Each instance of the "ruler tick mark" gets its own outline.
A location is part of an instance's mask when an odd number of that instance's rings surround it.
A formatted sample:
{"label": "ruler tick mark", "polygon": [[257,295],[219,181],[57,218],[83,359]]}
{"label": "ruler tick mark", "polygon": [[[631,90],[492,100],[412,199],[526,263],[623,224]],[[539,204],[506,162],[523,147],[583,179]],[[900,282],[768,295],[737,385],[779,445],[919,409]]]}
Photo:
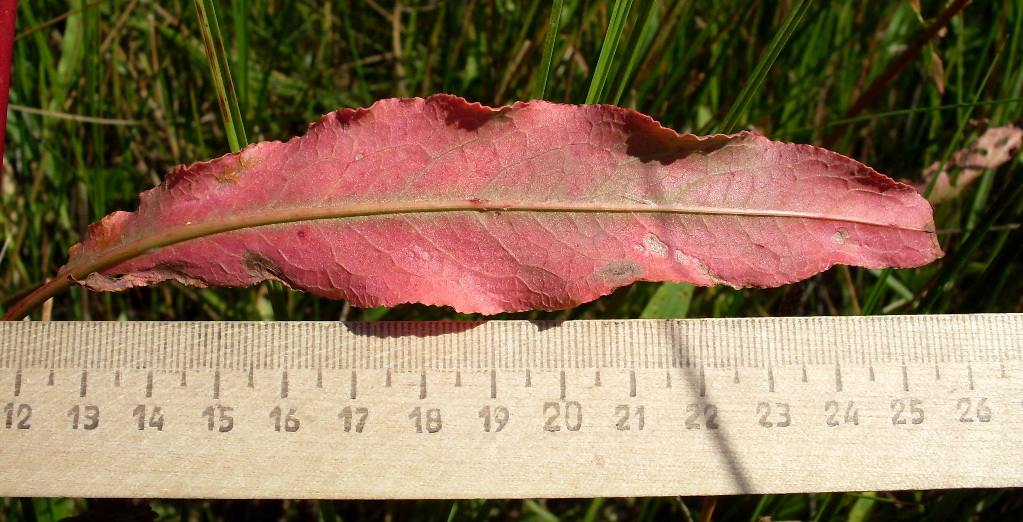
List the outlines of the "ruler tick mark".
{"label": "ruler tick mark", "polygon": [[531,387],[531,373],[529,369],[526,370],[525,378],[525,382],[524,386],[527,387]]}
{"label": "ruler tick mark", "polygon": [[427,396],[427,387],[426,372],[422,372],[420,376],[420,391],[419,398],[424,400]]}
{"label": "ruler tick mark", "polygon": [[18,369],[16,373],[15,378],[14,387],[14,391],[13,395],[16,397],[20,395],[20,392],[22,384],[22,370]]}
{"label": "ruler tick mark", "polygon": [[807,369],[805,365],[802,368],[801,382],[806,383],[808,382],[807,371]]}
{"label": "ruler tick mark", "polygon": [[220,399],[220,372],[218,368],[214,373],[213,388],[213,399]]}
{"label": "ruler tick mark", "polygon": [[351,373],[350,396],[351,401],[357,399],[357,374],[354,369]]}
{"label": "ruler tick mark", "polygon": [[317,372],[316,388],[321,389],[323,388],[323,376],[322,369],[318,369]]}
{"label": "ruler tick mark", "polygon": [[935,380],[940,380],[940,370],[938,364],[935,364],[934,370],[935,372]]}
{"label": "ruler tick mark", "polygon": [[703,366],[701,365],[699,375],[699,394],[700,398],[705,397],[706,393],[705,371]]}
{"label": "ruler tick mark", "polygon": [[595,387],[599,387],[602,385],[600,372],[598,369],[595,373],[594,385]]}
{"label": "ruler tick mark", "polygon": [[114,387],[120,387],[121,383],[121,372],[122,371],[119,370],[115,371],[114,380]]}
{"label": "ruler tick mark", "polygon": [[672,382],[670,370],[666,370],[665,377],[666,375],[665,386],[665,387],[669,389],[672,388]]}
{"label": "ruler tick mark", "polygon": [[247,387],[250,388],[254,388],[254,367],[250,366],[248,374],[247,383]]}
{"label": "ruler tick mark", "polygon": [[903,363],[902,367],[903,387],[903,391],[907,392],[909,391],[908,376],[908,370],[907,366]]}
{"label": "ruler tick mark", "polygon": [[775,381],[773,373],[773,368],[768,366],[768,376],[767,374],[769,392],[775,392]]}
{"label": "ruler tick mark", "polygon": [[497,375],[495,369],[490,369],[490,399],[497,399]]}
{"label": "ruler tick mark", "polygon": [[282,372],[281,382],[280,397],[283,398],[287,398],[289,394],[289,383],[287,370]]}
{"label": "ruler tick mark", "polygon": [[87,391],[87,384],[88,380],[87,371],[83,371],[81,376],[80,385],[80,397],[86,397]]}
{"label": "ruler tick mark", "polygon": [[147,375],[147,379],[145,393],[145,398],[151,398],[153,393],[153,372],[154,371],[150,370]]}
{"label": "ruler tick mark", "polygon": [[733,384],[739,384],[740,380],[738,368],[735,368],[733,375]]}
{"label": "ruler tick mark", "polygon": [[564,400],[566,397],[566,373],[563,369],[560,373],[559,382],[560,395],[560,399]]}
{"label": "ruler tick mark", "polygon": [[869,366],[869,380],[872,382],[876,381],[875,380],[875,375],[873,365]]}
{"label": "ruler tick mark", "polygon": [[385,383],[385,387],[391,387],[392,385],[392,378],[391,371],[389,368],[386,372]]}
{"label": "ruler tick mark", "polygon": [[1000,378],[1004,378],[1003,379],[1007,377],[1004,364],[1001,364],[1000,367]]}
{"label": "ruler tick mark", "polygon": [[840,365],[836,364],[835,371],[835,382],[836,392],[841,392],[843,389],[842,377]]}
{"label": "ruler tick mark", "polygon": [[634,370],[630,370],[630,391],[629,393],[630,397],[637,397],[637,388],[636,375]]}
{"label": "ruler tick mark", "polygon": [[461,373],[458,371],[456,371],[455,380],[455,387],[460,387],[462,386],[461,377]]}
{"label": "ruler tick mark", "polygon": [[[54,370],[50,370],[49,372],[47,385],[49,386],[53,386],[54,384]],[[1003,373],[1004,375],[1004,370]]]}
{"label": "ruler tick mark", "polygon": [[969,390],[974,390],[974,380],[973,376],[972,365],[968,364],[967,367],[968,380],[969,386]]}
{"label": "ruler tick mark", "polygon": [[179,381],[179,386],[183,387],[187,387],[186,372],[182,370],[181,374],[180,383]]}

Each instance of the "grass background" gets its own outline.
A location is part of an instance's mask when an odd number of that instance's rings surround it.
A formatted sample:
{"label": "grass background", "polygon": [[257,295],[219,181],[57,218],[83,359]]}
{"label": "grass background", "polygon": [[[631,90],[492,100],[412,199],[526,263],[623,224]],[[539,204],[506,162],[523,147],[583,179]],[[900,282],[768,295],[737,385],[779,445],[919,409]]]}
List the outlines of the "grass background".
{"label": "grass background", "polygon": [[[321,115],[341,107],[367,107],[379,98],[448,92],[493,106],[536,97],[571,103],[612,102],[644,112],[676,130],[704,133],[752,128],[776,139],[829,146],[898,179],[916,180],[930,164],[971,143],[985,129],[1023,119],[1023,1],[963,1],[835,2],[722,0],[384,1],[256,1],[24,0],[20,2],[0,206],[0,310],[26,289],[53,275],[88,224],[117,209],[133,210],[138,192],[158,184],[172,166],[217,157],[247,142],[296,136]],[[806,282],[777,289],[692,288],[685,285],[636,284],[595,302],[562,312],[510,314],[498,317],[545,319],[1000,312],[1023,312],[1023,163],[1016,157],[935,209],[945,259],[916,270],[882,271],[837,267]],[[586,519],[650,519],[779,520],[1018,520],[1023,500],[1017,491],[949,491],[686,498],[428,502],[170,501],[153,503],[162,520],[349,520]],[[472,318],[447,309],[414,305],[366,310],[265,285],[251,289],[199,289],[167,284],[115,294],[95,294],[75,289],[33,316],[64,320],[258,320],[284,317],[317,320],[427,320]],[[73,499],[0,499],[0,520],[56,520],[103,504]],[[222,36],[224,50],[208,60],[202,30]],[[921,39],[931,25],[940,29],[932,39]]]}

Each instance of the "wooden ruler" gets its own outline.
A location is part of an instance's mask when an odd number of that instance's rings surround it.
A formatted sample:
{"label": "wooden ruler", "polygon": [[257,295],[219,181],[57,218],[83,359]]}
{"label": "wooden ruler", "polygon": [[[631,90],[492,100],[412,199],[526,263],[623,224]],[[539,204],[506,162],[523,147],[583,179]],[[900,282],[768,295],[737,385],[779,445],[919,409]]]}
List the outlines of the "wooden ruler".
{"label": "wooden ruler", "polygon": [[684,495],[1023,486],[1023,315],[984,315],[648,321],[393,323],[20,322],[0,324],[0,496],[276,498],[424,498]]}

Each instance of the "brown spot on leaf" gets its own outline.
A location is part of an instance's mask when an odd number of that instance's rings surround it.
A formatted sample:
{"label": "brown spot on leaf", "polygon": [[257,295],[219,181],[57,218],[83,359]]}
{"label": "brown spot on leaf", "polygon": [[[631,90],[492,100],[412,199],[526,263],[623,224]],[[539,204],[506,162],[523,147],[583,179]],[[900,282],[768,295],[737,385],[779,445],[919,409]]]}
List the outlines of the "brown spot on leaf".
{"label": "brown spot on leaf", "polygon": [[220,183],[233,185],[237,183],[244,173],[258,162],[257,158],[243,150],[235,156],[236,162],[233,164],[228,163],[223,170],[215,175],[215,179]]}
{"label": "brown spot on leaf", "polygon": [[644,271],[643,267],[630,261],[613,261],[596,271],[594,275],[601,280],[612,285],[622,285],[630,283],[638,279],[642,276]]}
{"label": "brown spot on leaf", "polygon": [[252,251],[248,251],[243,254],[242,262],[245,268],[254,278],[261,279],[272,279],[280,281],[292,289],[301,288],[295,284],[285,271],[280,268],[275,261],[262,253]]}
{"label": "brown spot on leaf", "polygon": [[833,242],[840,245],[851,244],[856,244],[855,241],[850,239],[850,232],[844,228],[840,228],[833,234],[832,238]]}

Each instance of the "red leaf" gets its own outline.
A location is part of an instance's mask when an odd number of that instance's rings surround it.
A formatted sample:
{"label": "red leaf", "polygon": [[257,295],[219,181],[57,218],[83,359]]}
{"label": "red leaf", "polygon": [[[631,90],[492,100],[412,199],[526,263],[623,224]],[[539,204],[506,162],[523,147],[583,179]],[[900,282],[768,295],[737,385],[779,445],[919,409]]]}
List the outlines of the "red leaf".
{"label": "red leaf", "polygon": [[443,94],[425,99],[384,99],[369,109],[344,109],[324,117],[303,136],[286,142],[264,142],[214,160],[174,169],[163,185],[142,194],[137,213],[116,212],[90,227],[86,241],[71,248],[69,263],[61,270],[93,290],[117,290],[173,279],[192,285],[247,286],[266,279],[363,307],[419,302],[484,313],[571,307],[638,280],[688,282],[700,285],[775,286],[807,278],[839,262],[875,268],[919,266],[940,257],[929,204],[908,186],[896,182],[849,158],[812,146],[777,143],[755,133],[701,137],[678,134],[633,111],[610,106],[573,106],[534,101],[493,109]]}

